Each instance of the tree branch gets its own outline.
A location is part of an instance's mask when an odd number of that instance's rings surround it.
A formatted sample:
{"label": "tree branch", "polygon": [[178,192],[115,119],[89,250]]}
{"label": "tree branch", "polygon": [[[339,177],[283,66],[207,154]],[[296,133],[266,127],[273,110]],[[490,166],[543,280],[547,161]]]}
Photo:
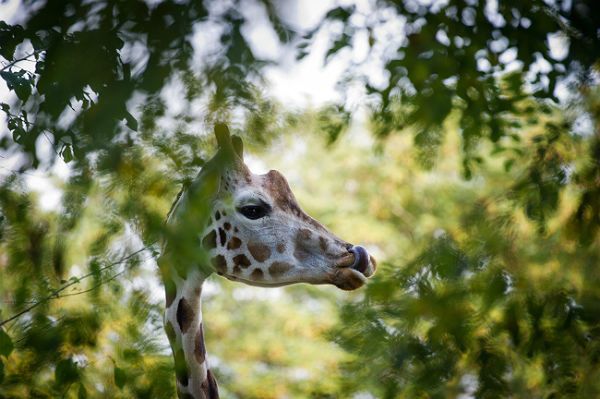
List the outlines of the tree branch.
{"label": "tree branch", "polygon": [[9,68],[13,66],[19,62],[27,60],[29,58],[34,55],[38,54],[44,50],[35,50],[35,51],[21,58],[16,59],[4,66],[0,71],[4,71]]}
{"label": "tree branch", "polygon": [[[120,264],[132,258],[141,252],[149,248],[149,245],[141,248],[121,259],[105,266],[101,268],[96,272],[91,272],[76,279],[51,292],[48,296],[32,304],[21,311],[4,320],[0,321],[0,327],[20,317],[38,306],[48,302],[53,299],[57,299],[66,296],[70,296],[69,294],[59,295],[63,291],[72,286],[79,283],[84,279]],[[115,278],[124,272],[120,272],[94,287],[88,290],[82,291],[77,294],[89,291],[98,287],[98,286]]]}

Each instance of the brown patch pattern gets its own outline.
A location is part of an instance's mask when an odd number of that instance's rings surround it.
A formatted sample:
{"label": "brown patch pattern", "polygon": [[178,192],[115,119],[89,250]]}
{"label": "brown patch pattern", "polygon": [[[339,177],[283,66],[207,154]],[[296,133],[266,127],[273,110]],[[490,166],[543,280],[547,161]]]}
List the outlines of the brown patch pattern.
{"label": "brown patch pattern", "polygon": [[219,233],[220,245],[223,246],[225,246],[226,240],[226,234],[224,230],[220,228],[218,229]]}
{"label": "brown patch pattern", "polygon": [[276,247],[277,252],[279,253],[283,253],[285,250],[285,245],[282,241],[282,243],[278,243]]}
{"label": "brown patch pattern", "polygon": [[237,237],[233,236],[229,241],[227,244],[227,249],[230,250],[236,249],[240,247],[242,243],[240,239]]}
{"label": "brown patch pattern", "polygon": [[270,257],[271,253],[271,252],[270,248],[263,244],[261,243],[252,242],[248,243],[248,249],[253,257],[257,260],[257,261],[262,262],[266,260]]}
{"label": "brown patch pattern", "polygon": [[294,257],[301,261],[307,259],[310,254],[309,249],[308,251],[307,241],[309,241],[311,234],[309,230],[305,229],[300,229],[297,234],[295,238],[295,242]]}
{"label": "brown patch pattern", "polygon": [[205,235],[202,241],[202,244],[204,248],[208,250],[213,249],[216,247],[216,234],[215,230],[210,230],[212,231]]}
{"label": "brown patch pattern", "polygon": [[297,239],[305,241],[310,239],[310,238],[312,234],[310,230],[303,228],[299,230],[297,234]]}
{"label": "brown patch pattern", "polygon": [[182,333],[185,334],[189,328],[195,315],[193,310],[185,298],[181,298],[178,304],[176,316],[178,324]]}
{"label": "brown patch pattern", "polygon": [[243,254],[241,254],[234,257],[233,260],[235,266],[241,266],[242,268],[246,268],[250,266],[251,264],[250,260]]}
{"label": "brown patch pattern", "polygon": [[218,387],[215,379],[211,371],[207,369],[207,377],[205,381],[201,384],[201,388],[204,394],[206,399],[219,399]]}
{"label": "brown patch pattern", "polygon": [[221,255],[217,255],[211,259],[211,262],[215,270],[220,274],[225,274],[227,270],[227,268],[226,259]]}
{"label": "brown patch pattern", "polygon": [[262,270],[260,269],[254,269],[251,274],[250,277],[255,280],[261,280],[264,278],[264,274]]}
{"label": "brown patch pattern", "polygon": [[204,362],[206,354],[203,332],[203,327],[201,322],[195,338],[194,354],[196,361],[200,364]]}
{"label": "brown patch pattern", "polygon": [[273,262],[269,268],[269,272],[272,277],[275,278],[280,276],[291,269],[292,267],[293,266],[288,263],[284,262]]}
{"label": "brown patch pattern", "polygon": [[326,252],[327,248],[327,239],[322,236],[319,236],[319,243],[320,247],[323,252]]}
{"label": "brown patch pattern", "polygon": [[225,230],[230,230],[231,226],[232,225],[228,222],[225,222],[223,226]]}
{"label": "brown patch pattern", "polygon": [[219,221],[218,220],[221,218],[221,215],[219,211],[217,210],[215,214],[215,220]]}

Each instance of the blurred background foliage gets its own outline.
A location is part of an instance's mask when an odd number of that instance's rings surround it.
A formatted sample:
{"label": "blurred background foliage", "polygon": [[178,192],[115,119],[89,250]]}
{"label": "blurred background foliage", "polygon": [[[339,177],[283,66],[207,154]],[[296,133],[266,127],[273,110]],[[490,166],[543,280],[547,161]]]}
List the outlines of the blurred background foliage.
{"label": "blurred background foliage", "polygon": [[[173,363],[162,326],[163,292],[155,270],[163,221],[179,189],[189,183],[215,149],[209,132],[215,120],[225,120],[245,138],[253,170],[279,169],[287,176],[304,209],[349,241],[364,243],[380,262],[377,276],[363,289],[353,293],[305,285],[270,290],[250,288],[212,277],[207,284],[204,305],[207,347],[224,398],[393,398],[600,397],[600,270],[600,90],[598,83],[600,12],[597,1],[486,1],[480,0],[343,2],[332,6],[315,27],[302,31],[285,19],[285,1],[50,1],[22,1],[19,21],[0,21],[1,77],[9,92],[0,105],[6,121],[0,140],[0,398],[174,397]],[[321,107],[299,109],[271,98],[264,71],[278,62],[257,56],[247,33],[251,7],[259,9],[285,52],[293,52],[300,62],[317,47],[319,35],[326,34],[325,62],[334,62],[366,44],[366,57],[351,60],[340,82],[341,101]],[[62,194],[57,206],[48,206],[45,190],[34,190],[36,184]],[[367,67],[372,62],[381,69],[382,80]]]}

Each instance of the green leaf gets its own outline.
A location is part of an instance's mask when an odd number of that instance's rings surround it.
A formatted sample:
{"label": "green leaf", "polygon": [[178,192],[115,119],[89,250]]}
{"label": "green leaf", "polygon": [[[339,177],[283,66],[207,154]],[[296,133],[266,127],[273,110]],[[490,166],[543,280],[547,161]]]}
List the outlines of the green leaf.
{"label": "green leaf", "polygon": [[341,37],[336,40],[326,53],[325,58],[327,61],[334,55],[344,48],[349,46],[350,44],[351,37],[345,33],[340,36]]}
{"label": "green leaf", "polygon": [[61,385],[71,383],[77,380],[79,376],[79,371],[77,365],[70,359],[63,359],[56,364],[55,375],[55,379],[57,384]]}
{"label": "green leaf", "polygon": [[120,368],[116,366],[114,368],[114,378],[115,384],[118,388],[122,389],[124,386],[126,382],[126,375],[123,369]]}
{"label": "green leaf", "polygon": [[70,145],[65,145],[62,150],[61,153],[61,155],[66,163],[68,163],[73,160],[73,154],[72,149]]}
{"label": "green leaf", "polygon": [[137,120],[129,113],[127,111],[125,116],[126,122],[126,126],[135,131],[137,131],[138,127],[138,123]]}
{"label": "green leaf", "polygon": [[3,381],[4,377],[4,364],[2,360],[0,358],[0,385]]}
{"label": "green leaf", "polygon": [[87,391],[84,385],[82,384],[79,385],[78,394],[78,399],[87,399],[88,396]]}
{"label": "green leaf", "polygon": [[32,90],[31,84],[28,78],[23,77],[23,73],[6,71],[2,71],[4,72],[0,72],[0,76],[5,80],[9,89],[15,91],[19,99],[24,102],[28,99],[31,94]]}
{"label": "green leaf", "polygon": [[0,355],[8,356],[12,351],[14,347],[14,346],[10,337],[3,329],[0,329]]}

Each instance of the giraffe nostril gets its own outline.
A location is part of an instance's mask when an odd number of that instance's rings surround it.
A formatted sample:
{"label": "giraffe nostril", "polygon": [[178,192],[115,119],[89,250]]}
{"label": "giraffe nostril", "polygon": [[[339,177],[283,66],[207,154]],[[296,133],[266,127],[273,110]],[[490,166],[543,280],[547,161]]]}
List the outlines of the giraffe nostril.
{"label": "giraffe nostril", "polygon": [[350,267],[364,274],[368,268],[369,262],[369,255],[365,248],[361,246],[354,246],[348,250],[355,255],[355,259],[353,265]]}

